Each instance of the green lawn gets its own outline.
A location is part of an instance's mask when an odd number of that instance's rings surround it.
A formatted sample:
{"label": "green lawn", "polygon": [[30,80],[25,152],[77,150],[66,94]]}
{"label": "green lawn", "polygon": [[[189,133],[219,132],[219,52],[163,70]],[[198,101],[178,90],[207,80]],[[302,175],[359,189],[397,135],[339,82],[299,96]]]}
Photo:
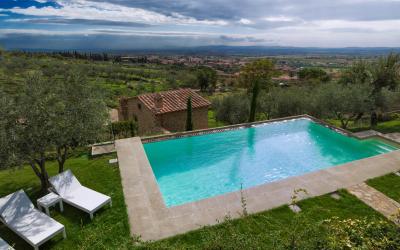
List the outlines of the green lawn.
{"label": "green lawn", "polygon": [[[318,226],[322,220],[337,216],[341,218],[368,218],[369,220],[382,219],[383,217],[351,195],[344,191],[340,191],[341,200],[336,200],[327,195],[310,199],[300,202],[299,205],[303,210],[298,217],[285,206],[236,220],[229,219],[221,224],[191,232],[160,241],[135,244],[129,234],[129,228],[118,168],[108,164],[108,160],[114,156],[102,157],[90,160],[85,156],[67,160],[66,167],[71,169],[84,185],[111,196],[113,200],[113,208],[107,207],[96,213],[93,221],[90,220],[88,215],[65,204],[65,212],[61,214],[57,209],[51,209],[51,216],[58,221],[66,226],[68,238],[64,241],[61,236],[44,245],[43,249],[183,249],[288,249],[287,242],[301,242],[299,250],[313,248],[323,233]],[[0,197],[22,188],[26,191],[34,203],[39,195],[39,184],[31,169],[27,167],[19,170],[12,170],[0,171]],[[11,243],[16,243],[16,249],[29,249],[27,244],[2,225],[0,225],[0,236]],[[51,176],[56,174],[56,164],[49,162],[48,167]]]}
{"label": "green lawn", "polygon": [[398,202],[400,202],[400,177],[394,174],[390,174],[388,175],[369,180],[367,184],[381,192],[385,194],[389,197]]}

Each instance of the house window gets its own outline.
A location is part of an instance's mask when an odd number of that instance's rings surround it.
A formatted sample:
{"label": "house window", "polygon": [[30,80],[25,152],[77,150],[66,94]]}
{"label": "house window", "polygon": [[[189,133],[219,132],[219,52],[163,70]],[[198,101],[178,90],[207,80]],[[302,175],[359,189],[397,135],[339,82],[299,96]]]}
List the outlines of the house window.
{"label": "house window", "polygon": [[137,122],[138,120],[137,116],[135,114],[134,116],[134,121]]}
{"label": "house window", "polygon": [[140,103],[138,103],[137,106],[140,111],[141,109],[142,108]]}

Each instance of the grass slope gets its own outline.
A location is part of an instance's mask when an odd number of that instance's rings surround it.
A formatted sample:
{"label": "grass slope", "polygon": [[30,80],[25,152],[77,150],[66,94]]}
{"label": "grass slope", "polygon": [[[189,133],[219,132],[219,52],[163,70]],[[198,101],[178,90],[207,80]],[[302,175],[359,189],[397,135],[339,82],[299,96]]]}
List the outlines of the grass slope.
{"label": "grass slope", "polygon": [[293,241],[300,243],[302,249],[310,249],[312,240],[318,241],[320,234],[316,225],[325,219],[336,216],[343,219],[369,218],[370,220],[383,219],[381,215],[377,213],[366,205],[345,191],[340,191],[341,200],[336,200],[327,195],[306,200],[299,203],[299,205],[303,210],[300,215],[296,215],[286,206],[285,206],[239,219],[233,220],[228,220],[221,224],[214,226],[205,228],[143,246],[142,249],[164,249],[168,248],[177,249],[286,249],[290,248],[287,244]]}

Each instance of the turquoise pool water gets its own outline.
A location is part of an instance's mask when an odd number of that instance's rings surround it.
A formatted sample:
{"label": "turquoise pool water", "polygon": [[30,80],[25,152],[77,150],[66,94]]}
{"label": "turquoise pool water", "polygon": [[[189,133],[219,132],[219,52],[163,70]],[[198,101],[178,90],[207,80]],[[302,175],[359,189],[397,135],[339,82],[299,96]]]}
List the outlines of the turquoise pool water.
{"label": "turquoise pool water", "polygon": [[241,185],[246,188],[303,174],[336,165],[392,151],[397,149],[376,139],[360,140],[343,135],[308,119],[298,119],[281,122],[271,123],[230,131],[143,144],[165,202],[168,207],[179,205],[234,191],[240,190]]}

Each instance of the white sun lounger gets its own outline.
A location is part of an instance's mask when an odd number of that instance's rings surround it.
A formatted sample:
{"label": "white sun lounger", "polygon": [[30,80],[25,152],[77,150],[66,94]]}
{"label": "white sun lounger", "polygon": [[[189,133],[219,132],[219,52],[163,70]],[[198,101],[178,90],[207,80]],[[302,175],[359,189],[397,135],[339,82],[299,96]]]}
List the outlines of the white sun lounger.
{"label": "white sun lounger", "polygon": [[0,221],[31,245],[36,250],[44,243],[56,235],[62,233],[64,238],[66,238],[66,234],[64,226],[45,214],[37,210],[23,190],[21,190],[0,199]]}
{"label": "white sun lounger", "polygon": [[14,248],[13,248],[6,242],[1,238],[0,239],[0,250],[14,250]]}
{"label": "white sun lounger", "polygon": [[90,214],[90,218],[93,219],[93,214],[102,207],[107,204],[113,205],[110,197],[105,195],[83,186],[79,182],[70,170],[66,170],[66,171],[51,178],[49,180],[56,193],[58,193],[64,202]]}

